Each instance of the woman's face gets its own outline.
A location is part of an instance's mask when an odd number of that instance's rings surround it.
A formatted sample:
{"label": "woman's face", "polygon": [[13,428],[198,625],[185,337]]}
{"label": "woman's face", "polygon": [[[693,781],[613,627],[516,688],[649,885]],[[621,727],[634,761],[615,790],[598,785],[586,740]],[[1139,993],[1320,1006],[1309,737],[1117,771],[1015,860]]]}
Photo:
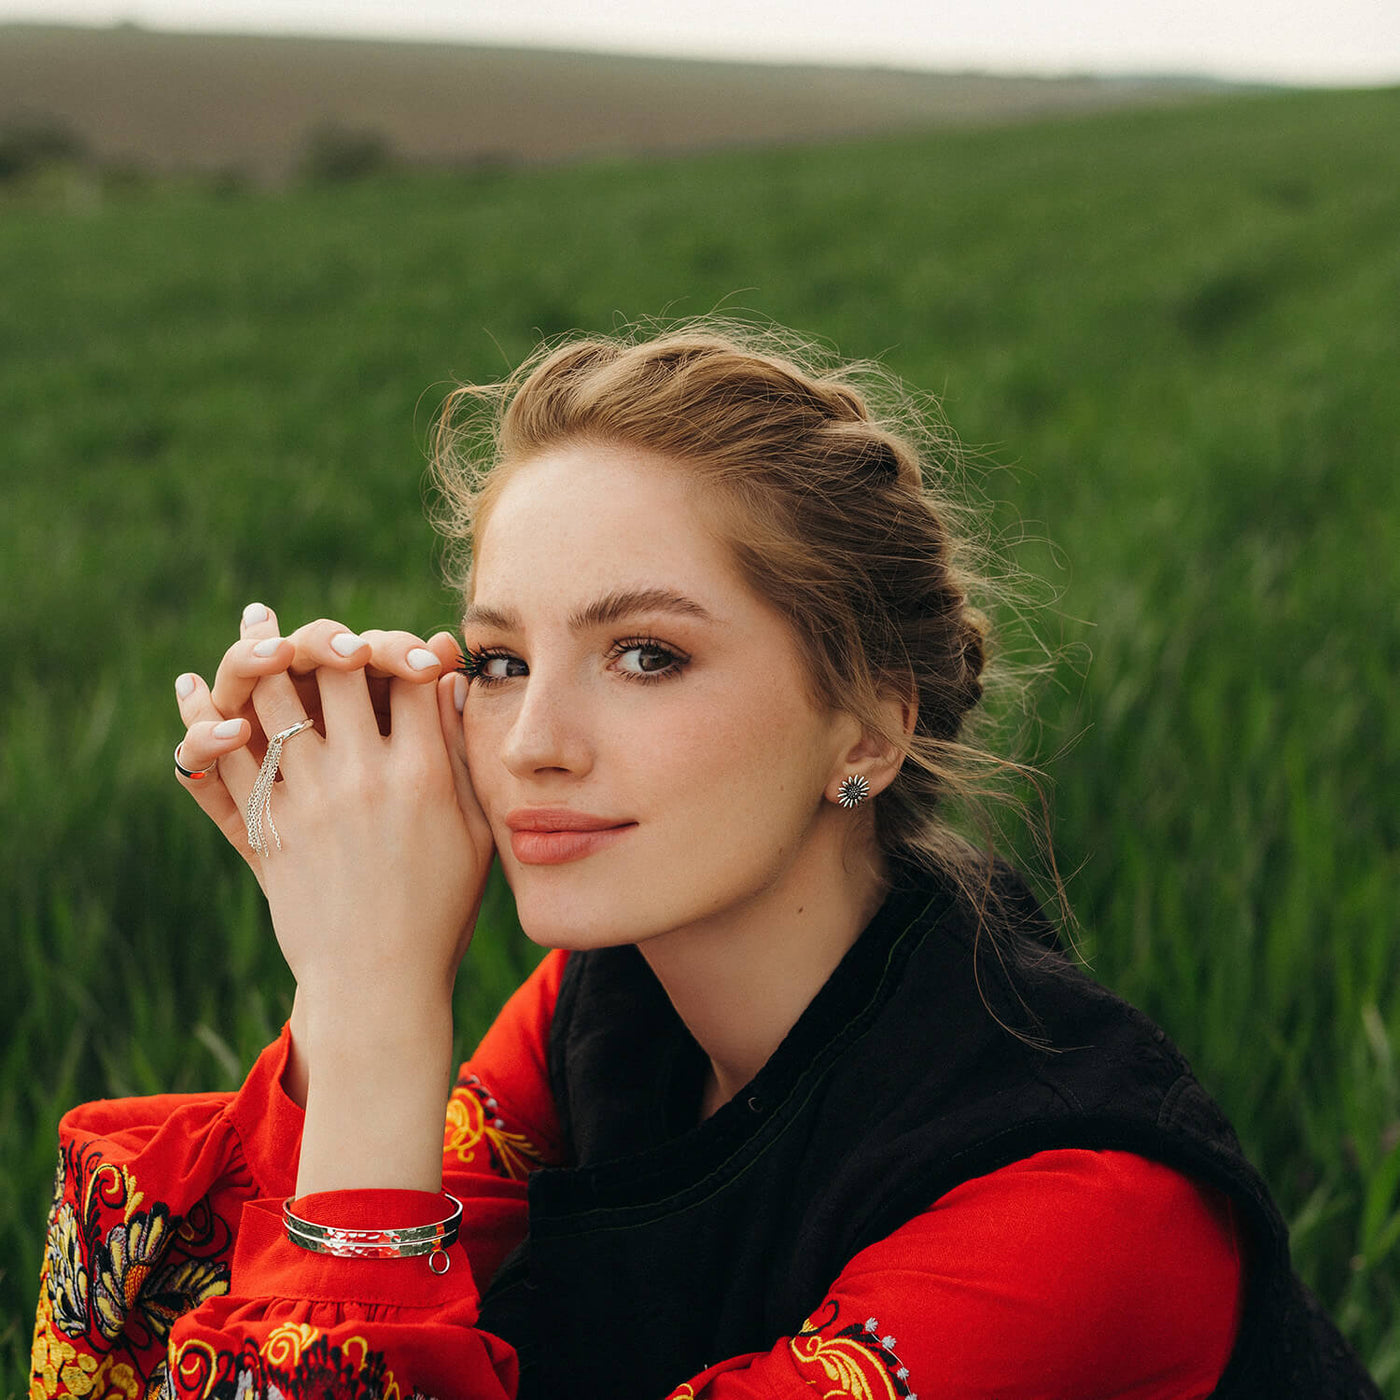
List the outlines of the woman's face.
{"label": "woman's face", "polygon": [[545,452],[514,467],[490,513],[477,544],[473,594],[463,626],[473,677],[463,715],[471,779],[488,818],[527,935],[542,945],[577,948],[639,942],[669,930],[761,911],[775,898],[799,897],[818,834],[844,815],[823,798],[860,731],[853,718],[815,708],[793,635],[783,620],[747,586],[696,502],[697,482],[683,464],[625,447],[578,442]]}

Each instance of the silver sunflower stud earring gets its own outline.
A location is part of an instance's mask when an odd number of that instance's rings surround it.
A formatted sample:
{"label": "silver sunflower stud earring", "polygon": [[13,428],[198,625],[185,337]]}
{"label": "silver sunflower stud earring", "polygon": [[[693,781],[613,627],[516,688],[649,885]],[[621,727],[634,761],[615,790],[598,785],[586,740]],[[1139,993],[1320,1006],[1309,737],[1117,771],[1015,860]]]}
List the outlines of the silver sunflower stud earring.
{"label": "silver sunflower stud earring", "polygon": [[859,807],[869,796],[870,789],[868,780],[862,775],[852,773],[843,780],[838,791],[838,805],[844,809]]}

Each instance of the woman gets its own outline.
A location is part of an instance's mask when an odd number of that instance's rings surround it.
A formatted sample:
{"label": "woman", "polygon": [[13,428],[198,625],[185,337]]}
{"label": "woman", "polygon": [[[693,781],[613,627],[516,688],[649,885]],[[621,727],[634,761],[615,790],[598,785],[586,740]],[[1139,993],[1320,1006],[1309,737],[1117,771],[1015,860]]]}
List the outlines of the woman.
{"label": "woman", "polygon": [[[1163,1034],[1071,967],[1017,876],[952,834],[941,809],[997,763],[964,741],[982,690],[988,624],[970,604],[949,504],[925,488],[914,442],[874,417],[851,375],[810,370],[721,330],[694,326],[637,343],[586,340],[541,352],[506,384],[487,468],[444,468],[456,535],[472,542],[460,673],[456,642],[313,623],[284,638],[268,609],[252,604],[213,684],[180,678],[180,778],[254,868],[298,988],[289,1026],[236,1094],[92,1104],[67,1116],[35,1346],[35,1386],[45,1393],[162,1386],[178,1395],[697,1396],[1367,1396],[1372,1385],[1290,1271],[1284,1225],[1226,1123]],[[493,851],[500,859],[527,935],[550,951],[450,1086],[451,984],[471,935]]]}

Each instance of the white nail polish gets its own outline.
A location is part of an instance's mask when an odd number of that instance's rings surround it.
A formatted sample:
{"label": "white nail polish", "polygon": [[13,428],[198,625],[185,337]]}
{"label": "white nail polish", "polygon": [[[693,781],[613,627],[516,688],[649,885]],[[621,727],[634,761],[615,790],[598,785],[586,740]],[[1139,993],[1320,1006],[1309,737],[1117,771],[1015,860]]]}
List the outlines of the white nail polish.
{"label": "white nail polish", "polygon": [[467,677],[460,673],[456,673],[453,678],[453,699],[454,707],[459,714],[464,711],[469,687]]}
{"label": "white nail polish", "polygon": [[182,700],[189,698],[196,688],[196,679],[191,673],[185,673],[178,677],[175,686],[177,697]]}
{"label": "white nail polish", "polygon": [[415,669],[420,670],[427,669],[438,664],[438,658],[434,653],[425,648],[414,648],[408,652],[406,658],[409,665]]}
{"label": "white nail polish", "polygon": [[241,721],[237,719],[229,719],[221,722],[214,726],[212,734],[215,739],[224,739],[236,737],[241,732]]}
{"label": "white nail polish", "polygon": [[254,655],[265,658],[274,654],[280,646],[283,639],[279,637],[265,639],[255,644],[253,651]]}
{"label": "white nail polish", "polygon": [[333,637],[330,642],[332,649],[342,656],[349,656],[359,649],[364,643],[361,637],[351,632],[343,632]]}
{"label": "white nail polish", "polygon": [[242,616],[243,625],[250,626],[266,621],[269,615],[268,609],[260,603],[255,602],[247,605],[243,611]]}

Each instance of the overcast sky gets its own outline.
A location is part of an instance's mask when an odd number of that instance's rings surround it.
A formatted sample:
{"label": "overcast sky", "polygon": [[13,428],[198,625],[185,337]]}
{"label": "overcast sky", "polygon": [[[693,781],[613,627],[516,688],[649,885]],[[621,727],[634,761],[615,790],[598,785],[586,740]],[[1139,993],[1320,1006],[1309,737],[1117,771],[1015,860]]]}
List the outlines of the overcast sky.
{"label": "overcast sky", "polygon": [[1400,82],[1400,0],[975,0],[953,4],[914,0],[545,0],[0,0],[0,18],[103,24],[129,19],[153,28],[289,33],[319,33],[523,44],[698,56],[873,63],[936,68],[971,67],[1013,72],[1184,72],[1238,78],[1337,84]]}

